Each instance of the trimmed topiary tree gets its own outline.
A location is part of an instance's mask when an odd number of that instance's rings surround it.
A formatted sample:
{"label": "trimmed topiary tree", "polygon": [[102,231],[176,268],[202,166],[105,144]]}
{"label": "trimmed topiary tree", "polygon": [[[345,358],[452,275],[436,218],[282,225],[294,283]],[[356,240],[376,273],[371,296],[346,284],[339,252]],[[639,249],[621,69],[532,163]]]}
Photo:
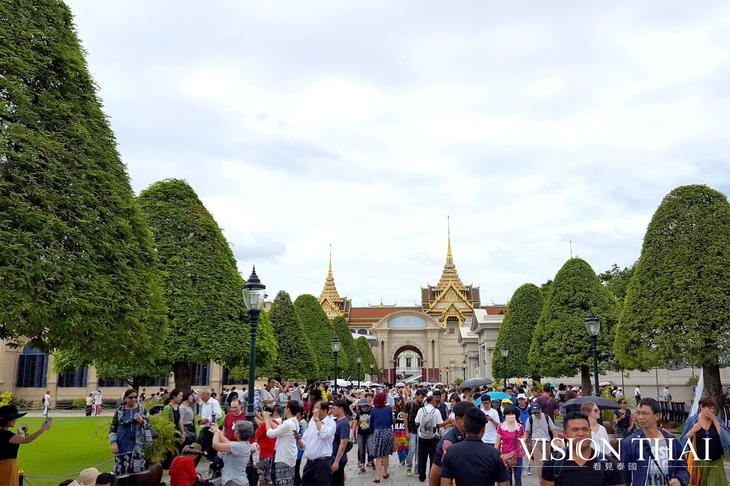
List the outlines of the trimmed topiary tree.
{"label": "trimmed topiary tree", "polygon": [[346,379],[356,377],[358,372],[358,367],[357,358],[358,350],[348,324],[344,317],[338,316],[332,320],[332,325],[341,343],[341,350],[339,359],[341,372],[340,376]]}
{"label": "trimmed topiary tree", "polygon": [[571,376],[576,372],[580,372],[584,394],[591,394],[591,372],[593,365],[593,357],[590,337],[585,328],[586,313],[590,311],[597,316],[601,326],[597,344],[600,369],[604,369],[611,359],[614,327],[617,320],[617,303],[615,298],[600,282],[590,265],[580,258],[572,258],[566,262],[557,274],[551,287],[535,331],[529,353],[529,363],[532,369],[541,375],[554,377]]}
{"label": "trimmed topiary tree", "polygon": [[616,333],[615,351],[620,365],[629,369],[663,366],[670,360],[703,367],[704,390],[721,403],[720,364],[725,364],[730,346],[730,205],[725,195],[705,185],[690,185],[676,188],[665,197],[653,216],[645,235],[641,254],[628,287],[624,309]]}
{"label": "trimmed topiary tree", "polygon": [[331,347],[331,340],[335,333],[330,321],[320,305],[316,297],[309,294],[303,294],[298,297],[294,303],[295,314],[302,325],[305,335],[309,341],[317,360],[318,364],[316,374],[307,378],[313,379],[332,380],[334,376],[334,368],[333,355]]}
{"label": "trimmed topiary tree", "polygon": [[317,360],[310,343],[305,333],[301,322],[297,319],[293,304],[288,293],[284,291],[280,291],[274,300],[269,313],[269,317],[273,325],[275,338],[278,346],[278,352],[273,374],[281,381],[291,378],[304,378],[319,376]]}
{"label": "trimmed topiary tree", "polygon": [[0,205],[0,337],[17,341],[29,337],[34,345],[47,351],[67,349],[86,359],[148,354],[156,345],[150,337],[164,328],[165,316],[160,277],[156,265],[151,234],[135,200],[124,164],[120,160],[114,135],[105,116],[74,28],[72,14],[62,1],[41,0],[34,2],[0,2]]}
{"label": "trimmed topiary tree", "polygon": [[[495,378],[502,378],[506,375],[510,377],[526,377],[533,374],[528,359],[533,334],[543,308],[543,296],[539,288],[533,284],[524,284],[515,291],[511,298],[495,344],[495,350],[492,361],[493,374]],[[505,344],[509,349],[507,361],[507,372],[505,375],[504,361],[498,349]]]}
{"label": "trimmed topiary tree", "polygon": [[364,375],[370,374],[370,365],[373,364],[373,370],[372,375],[375,376],[380,374],[380,370],[378,366],[370,344],[365,336],[360,336],[354,341],[359,352],[361,352],[363,356],[362,370]]}

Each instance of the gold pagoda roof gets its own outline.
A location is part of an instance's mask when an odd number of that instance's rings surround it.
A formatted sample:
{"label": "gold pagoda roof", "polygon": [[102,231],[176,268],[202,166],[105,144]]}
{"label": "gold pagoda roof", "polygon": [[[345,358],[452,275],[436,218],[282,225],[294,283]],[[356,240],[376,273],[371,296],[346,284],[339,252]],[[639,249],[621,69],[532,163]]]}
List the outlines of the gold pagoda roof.
{"label": "gold pagoda roof", "polygon": [[342,300],[338,293],[333,275],[332,268],[332,261],[331,248],[330,246],[329,265],[328,272],[323,289],[320,296],[320,303],[324,301],[325,299],[329,299],[332,303],[337,304]]}
{"label": "gold pagoda roof", "polygon": [[463,289],[464,286],[459,276],[454,263],[453,258],[450,239],[450,223],[448,223],[448,241],[446,262],[445,262],[441,277],[436,287],[438,289],[444,290],[450,283],[458,289]]}

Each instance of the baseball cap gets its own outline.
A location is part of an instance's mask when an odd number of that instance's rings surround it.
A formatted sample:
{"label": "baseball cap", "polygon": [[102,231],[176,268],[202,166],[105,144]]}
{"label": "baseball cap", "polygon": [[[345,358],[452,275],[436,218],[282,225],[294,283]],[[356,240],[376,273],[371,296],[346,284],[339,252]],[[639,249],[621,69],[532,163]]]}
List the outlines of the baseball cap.
{"label": "baseball cap", "polygon": [[517,399],[526,399],[526,398],[525,394],[521,394],[523,393],[517,395]]}
{"label": "baseball cap", "polygon": [[369,405],[369,404],[367,399],[363,398],[358,401],[358,406],[365,406]]}
{"label": "baseball cap", "polygon": [[503,398],[501,401],[502,404],[506,403],[511,404],[512,402],[512,400],[508,398]]}
{"label": "baseball cap", "polygon": [[541,406],[537,403],[533,403],[530,408],[531,412],[540,412],[542,411]]}

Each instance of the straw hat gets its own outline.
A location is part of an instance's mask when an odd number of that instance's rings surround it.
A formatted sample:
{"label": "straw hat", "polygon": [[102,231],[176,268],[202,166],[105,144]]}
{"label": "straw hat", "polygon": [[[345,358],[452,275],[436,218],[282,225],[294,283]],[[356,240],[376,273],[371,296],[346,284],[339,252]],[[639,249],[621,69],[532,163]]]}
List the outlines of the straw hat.
{"label": "straw hat", "polygon": [[94,486],[97,478],[101,473],[94,467],[85,469],[80,472],[78,482],[79,486]]}

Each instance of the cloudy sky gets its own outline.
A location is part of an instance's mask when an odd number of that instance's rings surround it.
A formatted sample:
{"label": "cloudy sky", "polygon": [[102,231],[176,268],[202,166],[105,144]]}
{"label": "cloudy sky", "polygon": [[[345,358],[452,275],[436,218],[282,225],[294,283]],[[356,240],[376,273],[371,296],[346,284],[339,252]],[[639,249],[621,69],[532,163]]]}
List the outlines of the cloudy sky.
{"label": "cloudy sky", "polygon": [[218,1],[210,2],[69,0],[80,36],[136,192],[163,178],[184,178],[192,185],[225,232],[245,277],[253,264],[272,295],[278,290],[319,295],[326,274],[329,243],[333,244],[333,264],[338,289],[358,306],[377,303],[414,305],[421,285],[437,282],[445,259],[447,215],[451,218],[453,255],[463,281],[481,285],[482,304],[503,303],[524,282],[540,283],[553,277],[573,249],[599,272],[614,264],[629,265],[638,257],[646,225],[664,195],[679,184],[706,183],[730,195],[730,2],[484,2],[388,1],[348,2]]}

